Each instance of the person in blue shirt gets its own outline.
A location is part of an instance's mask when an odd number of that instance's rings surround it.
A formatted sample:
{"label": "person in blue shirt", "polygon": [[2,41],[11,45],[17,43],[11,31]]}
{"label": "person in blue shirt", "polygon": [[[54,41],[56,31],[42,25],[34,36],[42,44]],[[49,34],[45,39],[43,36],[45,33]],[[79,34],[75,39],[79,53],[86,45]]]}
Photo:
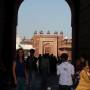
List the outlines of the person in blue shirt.
{"label": "person in blue shirt", "polygon": [[13,71],[13,74],[14,82],[16,86],[16,90],[26,90],[26,86],[25,82],[26,80],[24,79],[27,79],[27,75],[25,66],[24,57],[24,50],[21,48],[20,47],[17,51],[16,58],[17,59],[13,61],[13,69],[12,67]]}

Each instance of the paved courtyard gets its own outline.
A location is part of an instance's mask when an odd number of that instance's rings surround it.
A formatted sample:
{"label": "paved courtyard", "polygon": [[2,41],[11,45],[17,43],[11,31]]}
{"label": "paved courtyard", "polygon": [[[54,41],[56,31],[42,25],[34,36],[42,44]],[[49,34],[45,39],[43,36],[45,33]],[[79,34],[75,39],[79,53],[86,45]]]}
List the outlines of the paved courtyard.
{"label": "paved courtyard", "polygon": [[[48,83],[47,84],[49,88],[50,86],[51,90],[58,90],[58,77],[55,75],[51,75],[49,76],[48,77]],[[38,90],[40,90],[41,84],[41,77],[39,75],[37,78],[37,86]]]}
{"label": "paved courtyard", "polygon": [[[48,88],[52,88],[50,89],[46,89],[49,90],[59,90],[58,79],[57,75],[49,75],[48,78],[48,83],[47,84]],[[36,85],[37,90],[41,90],[41,78],[40,74],[37,74]],[[16,90],[13,88],[11,89],[9,90]],[[73,88],[72,90],[74,90]]]}

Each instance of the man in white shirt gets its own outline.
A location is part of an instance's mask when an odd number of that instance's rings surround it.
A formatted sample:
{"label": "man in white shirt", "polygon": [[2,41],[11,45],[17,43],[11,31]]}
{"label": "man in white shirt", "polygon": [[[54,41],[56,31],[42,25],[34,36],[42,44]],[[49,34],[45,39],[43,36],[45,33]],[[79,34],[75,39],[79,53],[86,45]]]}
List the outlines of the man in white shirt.
{"label": "man in white shirt", "polygon": [[71,87],[73,84],[72,78],[74,74],[74,66],[66,60],[68,60],[68,55],[65,53],[64,52],[61,56],[61,58],[63,62],[59,65],[57,67],[57,74],[59,77],[59,86],[60,90],[71,90]]}

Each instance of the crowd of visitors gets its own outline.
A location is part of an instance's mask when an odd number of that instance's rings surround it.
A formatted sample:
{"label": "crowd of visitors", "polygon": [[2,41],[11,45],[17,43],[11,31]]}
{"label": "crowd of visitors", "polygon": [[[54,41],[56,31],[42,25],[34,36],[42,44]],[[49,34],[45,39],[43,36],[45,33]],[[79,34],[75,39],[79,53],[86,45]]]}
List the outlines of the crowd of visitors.
{"label": "crowd of visitors", "polygon": [[[39,90],[47,90],[48,86],[47,84],[48,78],[48,77],[52,75],[56,75],[58,78],[58,83],[59,89],[57,90],[90,90],[90,61],[88,57],[87,59],[81,56],[81,57],[76,60],[76,64],[74,66],[68,59],[68,54],[64,53],[61,54],[61,56],[57,57],[52,54],[50,56],[49,53],[46,53],[42,55],[40,53],[39,57],[35,57],[34,52],[35,54],[35,50],[34,49],[30,49],[30,54],[25,60],[24,51],[22,48],[19,48],[16,53],[16,57],[15,60],[13,60],[12,70],[14,83],[14,90],[37,90],[36,83],[38,73],[39,74],[41,78],[41,89]],[[5,75],[6,68],[5,68],[3,63],[1,64],[0,65],[0,72],[1,72],[3,72],[3,75],[2,74],[2,73],[0,75],[0,82],[1,80],[0,87],[1,87],[3,83],[5,83],[6,78],[3,82],[3,80],[2,78],[4,74]]]}

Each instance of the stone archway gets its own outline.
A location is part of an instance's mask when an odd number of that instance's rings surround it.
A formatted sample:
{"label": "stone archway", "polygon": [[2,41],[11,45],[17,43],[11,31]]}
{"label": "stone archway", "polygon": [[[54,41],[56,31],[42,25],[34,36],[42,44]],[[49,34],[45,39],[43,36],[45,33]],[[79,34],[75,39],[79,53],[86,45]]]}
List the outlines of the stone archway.
{"label": "stone archway", "polygon": [[[18,24],[19,29],[17,29],[18,33],[20,33],[23,32],[26,29],[24,28],[26,26],[25,24],[27,23],[24,23],[24,21],[21,21],[22,19],[21,19],[21,16],[22,16],[22,18],[24,19],[24,18],[27,19],[24,14],[24,11],[26,14],[27,12],[25,12],[25,11],[28,11],[28,10],[26,10],[22,8],[27,8],[27,6],[30,6],[26,4],[27,2],[23,2],[23,5],[20,6],[20,10],[18,11],[19,12],[19,16],[18,16],[20,19],[18,19],[19,20],[19,23],[21,23],[21,25],[20,24]],[[70,9],[68,8],[69,14],[71,12]],[[65,0],[62,1],[66,4],[67,7],[67,3],[65,3]],[[29,9],[29,12],[32,11],[32,10]],[[43,52],[39,49],[39,51],[41,51],[40,53]],[[32,8],[32,6],[34,3],[31,5],[31,8]],[[70,23],[67,25],[70,26]],[[29,21],[33,21],[33,20],[29,20]],[[36,26],[34,25],[35,28],[37,25]],[[27,36],[28,36],[28,33],[27,33]],[[36,49],[36,52],[37,52],[37,49]],[[36,13],[35,15],[37,15]],[[28,18],[30,18],[29,16]],[[19,30],[21,30],[20,32]],[[29,33],[31,33],[28,31]],[[36,7],[36,6],[33,6]],[[28,24],[27,27],[28,27]],[[69,17],[67,16],[69,18]],[[67,21],[69,21],[67,20]],[[23,24],[22,23],[23,22]],[[33,23],[34,24],[34,22]],[[21,36],[23,36],[21,35]],[[60,51],[58,50],[58,51]],[[29,3],[30,3],[30,2]],[[25,4],[24,4],[25,3]],[[36,4],[35,5],[36,5]],[[60,7],[59,8],[60,8]],[[62,8],[62,7],[61,7]],[[21,10],[21,11],[20,10]],[[35,11],[36,12],[36,11]],[[32,12],[33,13],[33,12]],[[29,14],[29,13],[28,13]],[[39,21],[39,20],[38,20]],[[60,20],[59,20],[60,21]],[[21,21],[21,22],[20,22]],[[31,22],[30,22],[31,23]],[[65,23],[65,22],[64,22]],[[31,24],[32,25],[32,24]],[[24,25],[25,25],[25,26]],[[42,25],[43,26],[43,25]],[[32,27],[32,26],[31,26]],[[22,27],[23,27],[23,28]],[[30,27],[29,27],[30,28]],[[24,28],[24,29],[23,28]],[[26,28],[27,29],[27,28]],[[31,28],[32,29],[32,28]],[[70,30],[71,31],[71,30]],[[27,31],[26,31],[27,32]],[[59,45],[58,45],[59,46]]]}
{"label": "stone archway", "polygon": [[[8,69],[8,71],[10,71],[11,69],[12,59],[13,61],[15,53],[16,47],[15,45],[16,41],[16,33],[17,17],[19,7],[23,0],[13,0],[10,2],[7,0],[0,0],[0,61],[3,61]],[[78,13],[79,15],[80,13],[80,21],[78,24],[79,18],[77,17],[76,10],[76,6],[78,10],[79,8],[76,4],[76,0],[66,0],[66,1],[70,7],[71,8],[72,22],[72,40],[73,54],[72,52],[73,60],[74,64],[76,59],[76,58],[78,54],[84,52],[90,56],[89,53],[90,55],[90,32],[88,32],[90,27],[90,12],[87,11],[90,11],[90,6],[89,8],[90,2],[90,0],[80,0],[80,9]],[[77,33],[78,31],[79,33],[78,35]],[[7,74],[9,73],[10,76],[10,73],[8,72]],[[79,27],[76,26],[80,25],[79,26]],[[76,33],[77,34],[77,38],[76,35]],[[8,10],[8,14],[7,12]],[[8,40],[8,44],[7,42]]]}
{"label": "stone archway", "polygon": [[[18,10],[20,6],[23,1],[24,0],[13,0],[11,5],[10,3],[9,3],[5,1],[4,3],[4,0],[0,0],[0,8],[1,6],[0,11],[1,9],[0,18],[0,40],[2,43],[0,45],[0,58],[1,58],[0,60],[2,60],[6,62],[7,60],[6,61],[7,57],[10,61],[11,63],[12,59],[14,59],[15,50],[17,49],[15,47],[16,43],[15,45],[16,41],[16,32],[17,20]],[[75,14],[76,16],[75,11],[75,1],[73,0],[66,0],[66,1],[70,7],[71,8],[72,22],[72,35],[73,33],[72,37],[73,45],[72,44],[73,48],[73,53],[76,52],[76,48],[75,50],[76,46],[75,34],[76,32],[76,18]],[[6,42],[8,41],[8,46]],[[7,52],[3,52],[6,51],[8,51],[8,55]],[[6,57],[3,59],[3,58],[5,55]],[[8,13],[5,12],[8,11]],[[74,59],[74,54],[73,57]],[[11,7],[8,7],[9,6]]]}
{"label": "stone archway", "polygon": [[[7,76],[9,75],[8,79],[9,78],[10,78],[12,74],[11,72],[12,70],[12,62],[15,58],[16,44],[16,33],[17,19],[18,11],[20,4],[24,1],[22,0],[12,0],[9,4],[9,1],[4,0],[0,0],[0,61],[3,61],[5,65],[5,66],[7,69]],[[76,27],[76,19],[75,4],[75,0],[66,0],[69,5],[71,9],[72,21],[72,35],[73,33],[72,37],[73,45],[72,43],[73,51],[73,60],[75,63],[75,57],[76,59],[75,52],[77,52],[76,47],[77,47],[76,44],[76,38],[75,40],[76,36],[75,38],[76,30],[77,30]],[[8,10],[8,14],[7,12]]]}

